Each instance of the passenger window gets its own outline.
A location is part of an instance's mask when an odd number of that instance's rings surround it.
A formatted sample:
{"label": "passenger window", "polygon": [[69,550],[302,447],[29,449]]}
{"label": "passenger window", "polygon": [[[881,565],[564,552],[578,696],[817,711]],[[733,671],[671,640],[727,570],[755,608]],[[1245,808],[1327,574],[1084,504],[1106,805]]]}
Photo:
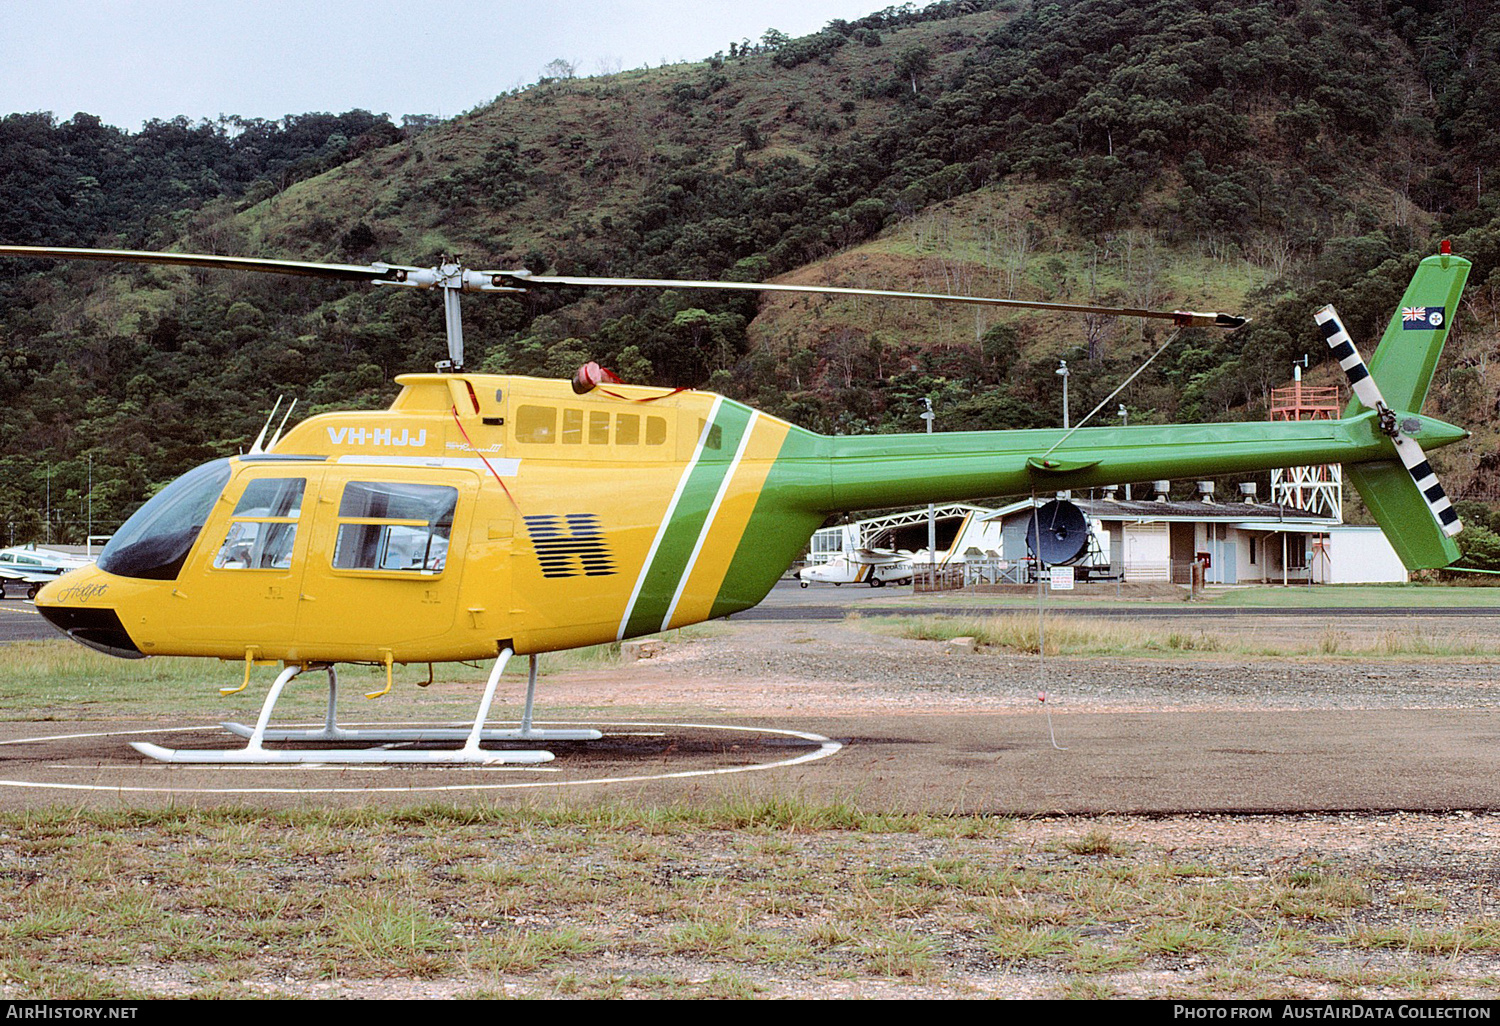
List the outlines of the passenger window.
{"label": "passenger window", "polygon": [[605,412],[590,412],[589,417],[589,442],[593,445],[607,445],[609,441],[609,429],[610,415]]}
{"label": "passenger window", "polygon": [[435,574],[445,568],[458,489],[446,486],[375,482],[350,482],[345,489],[339,509],[340,519],[332,565],[338,569],[362,569]]}
{"label": "passenger window", "polygon": [[300,515],[305,485],[304,478],[261,478],[250,482],[236,505],[230,527],[213,563],[215,569],[285,569],[290,567],[296,531],[296,520]]}
{"label": "passenger window", "polygon": [[283,523],[238,520],[233,522],[214,562],[215,569],[285,569],[290,567],[296,527],[295,522]]}
{"label": "passenger window", "polygon": [[534,443],[551,443],[556,441],[557,410],[551,407],[529,406],[521,406],[517,414],[516,437],[518,441]]}
{"label": "passenger window", "polygon": [[617,445],[637,445],[640,441],[640,418],[636,415],[617,414],[615,422],[615,436]]}
{"label": "passenger window", "polygon": [[581,444],[583,440],[583,411],[578,409],[563,409],[562,414],[562,425],[561,440],[563,444]]}
{"label": "passenger window", "polygon": [[667,437],[667,430],[665,418],[651,416],[646,419],[646,445],[661,445],[666,443]]}
{"label": "passenger window", "polygon": [[709,428],[705,439],[704,432],[706,421],[701,418],[698,422],[699,426],[699,436],[703,441],[703,447],[707,450],[719,450],[722,445],[722,427],[716,424]]}

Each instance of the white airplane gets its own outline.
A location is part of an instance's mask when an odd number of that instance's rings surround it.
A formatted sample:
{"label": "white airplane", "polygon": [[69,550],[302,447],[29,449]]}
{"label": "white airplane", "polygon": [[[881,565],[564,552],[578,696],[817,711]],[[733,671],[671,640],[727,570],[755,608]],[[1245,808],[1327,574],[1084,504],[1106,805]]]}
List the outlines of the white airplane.
{"label": "white airplane", "polygon": [[4,587],[8,584],[23,584],[27,586],[27,598],[33,598],[43,585],[74,569],[92,564],[93,560],[85,557],[29,545],[0,550],[0,598],[4,598]]}
{"label": "white airplane", "polygon": [[888,583],[902,584],[911,582],[913,576],[912,559],[909,555],[883,550],[859,549],[849,554],[840,554],[823,563],[801,568],[795,575],[804,589],[812,582],[827,583],[839,586],[845,583],[867,583],[872,587],[882,587]]}

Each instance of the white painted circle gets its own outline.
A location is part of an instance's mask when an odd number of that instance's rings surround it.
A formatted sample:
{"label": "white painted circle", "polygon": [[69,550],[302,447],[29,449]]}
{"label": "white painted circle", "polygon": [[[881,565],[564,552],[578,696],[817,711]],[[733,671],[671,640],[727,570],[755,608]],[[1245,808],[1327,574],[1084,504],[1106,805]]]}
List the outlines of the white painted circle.
{"label": "white painted circle", "polygon": [[[544,780],[503,783],[468,783],[390,787],[160,787],[96,784],[80,784],[0,779],[0,786],[27,789],[175,795],[208,794],[315,794],[420,793],[466,791],[495,791],[636,783],[744,773],[783,768],[814,762],[832,756],[842,749],[842,743],[812,732],[734,725],[637,722],[570,721],[567,725],[626,728],[670,728],[733,731],[798,738],[820,746],[817,750],[794,757],[761,764],[614,777],[602,777],[572,780]],[[0,740],[0,745],[19,745],[59,741],[219,730],[218,726],[95,732]],[[559,773],[558,767],[509,766],[481,767],[451,766],[442,769],[489,773],[502,772]],[[301,772],[332,767],[328,764],[307,764],[275,768]],[[261,769],[266,767],[235,766],[236,770]],[[160,768],[180,771],[180,767],[161,764]]]}

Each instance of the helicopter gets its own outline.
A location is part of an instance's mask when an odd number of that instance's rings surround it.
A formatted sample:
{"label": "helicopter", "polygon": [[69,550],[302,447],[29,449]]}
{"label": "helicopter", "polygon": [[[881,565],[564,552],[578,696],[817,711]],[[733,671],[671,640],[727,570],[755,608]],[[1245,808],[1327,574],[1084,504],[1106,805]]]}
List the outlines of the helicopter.
{"label": "helicopter", "polygon": [[[759,604],[829,515],[859,510],[1341,462],[1408,569],[1445,566],[1457,560],[1459,522],[1423,452],[1468,438],[1468,431],[1419,413],[1471,265],[1444,245],[1421,262],[1368,367],[1330,306],[1315,317],[1355,393],[1341,420],[1047,429],[853,436],[823,436],[713,392],[628,385],[591,362],[570,381],[466,372],[459,294],[566,287],[660,287],[847,294],[1165,319],[1179,326],[1239,327],[1245,320],[1227,314],[1129,309],[804,285],[549,276],[523,271],[475,271],[452,259],[436,267],[334,264],[178,253],[0,246],[0,256],[136,262],[247,270],[442,290],[449,356],[434,372],[405,374],[390,409],[321,413],[266,437],[271,418],[248,453],[195,467],[150,498],[115,534],[96,562],[42,588],[35,606],[55,626],[85,645],[119,657],[204,656],[244,662],[244,689],[255,665],[282,664],[254,727],[225,724],[249,742],[240,750],[173,750],[136,742],[141,753],[169,763],[545,763],[550,751],[485,748],[486,741],[598,739],[597,730],[539,730],[532,725],[539,654],[647,635],[728,615]],[[395,664],[494,659],[472,727],[350,729],[337,724],[338,663],[383,665],[389,692]],[[329,701],[323,728],[271,728],[276,701],[293,678],[313,669],[327,672]],[[502,670],[516,654],[530,657],[525,705],[518,731],[485,726]],[[266,748],[267,741],[412,742],[413,748]],[[427,741],[462,741],[460,748],[419,747]]]}

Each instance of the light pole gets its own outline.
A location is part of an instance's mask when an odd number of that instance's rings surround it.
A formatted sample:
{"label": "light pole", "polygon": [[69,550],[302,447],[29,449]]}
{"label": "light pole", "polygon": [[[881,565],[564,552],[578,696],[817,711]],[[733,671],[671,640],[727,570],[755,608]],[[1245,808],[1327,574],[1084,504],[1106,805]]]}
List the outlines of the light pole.
{"label": "light pole", "polygon": [[1054,372],[1062,378],[1063,386],[1063,426],[1066,431],[1070,428],[1068,392],[1068,385],[1069,371],[1065,360],[1059,360],[1059,368]]}
{"label": "light pole", "polygon": [[[1128,427],[1128,411],[1124,403],[1119,403],[1117,412],[1122,421],[1122,427]],[[1124,484],[1126,502],[1131,500],[1131,485],[1128,483]]]}
{"label": "light pole", "polygon": [[[935,565],[935,504],[928,503],[928,536],[929,566]],[[929,435],[933,432],[935,416],[930,398],[924,398],[925,411],[920,416],[926,423],[926,430]]]}

